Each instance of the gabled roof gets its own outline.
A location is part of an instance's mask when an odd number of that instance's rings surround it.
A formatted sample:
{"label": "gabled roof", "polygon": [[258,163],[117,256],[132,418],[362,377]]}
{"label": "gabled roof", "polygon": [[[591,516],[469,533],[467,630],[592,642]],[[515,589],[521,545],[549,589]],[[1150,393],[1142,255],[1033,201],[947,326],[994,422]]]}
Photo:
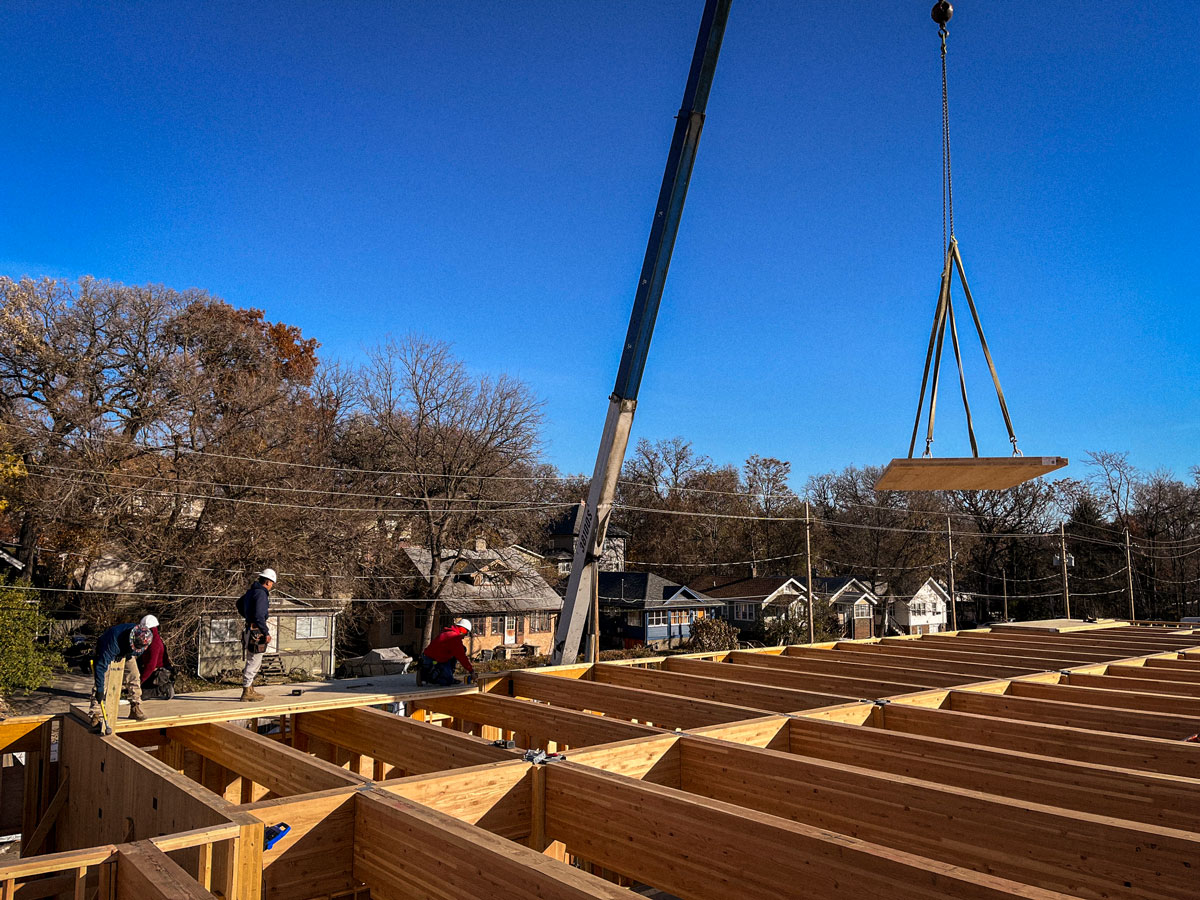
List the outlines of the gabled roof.
{"label": "gabled roof", "polygon": [[[529,562],[524,550],[515,546],[481,550],[445,550],[439,564],[439,573],[444,576],[454,573],[479,573],[483,576],[478,585],[471,579],[451,578],[440,598],[452,614],[485,613],[495,611],[533,611],[562,609],[562,599]],[[403,549],[417,572],[428,579],[432,573],[431,556],[428,549],[410,546]]]}
{"label": "gabled roof", "polygon": [[[856,601],[861,597],[865,597],[870,603],[875,604],[879,602],[879,598],[870,588],[853,576],[818,576],[813,579],[816,597],[821,597],[832,603],[848,603]],[[804,584],[803,579],[798,582]]]}
{"label": "gabled roof", "polygon": [[[552,522],[549,533],[553,536],[578,536],[586,504],[580,502],[572,509],[567,511]],[[626,539],[630,537],[630,533],[610,521],[607,533],[607,538],[621,538]]]}
{"label": "gabled roof", "polygon": [[751,602],[757,601],[765,603],[776,595],[782,593],[806,594],[802,583],[788,576],[705,576],[691,582],[688,586],[694,590],[703,591],[707,596],[719,599],[733,599]]}
{"label": "gabled roof", "polygon": [[618,606],[636,606],[648,608],[675,608],[718,607],[724,605],[722,601],[713,599],[700,592],[652,573],[622,571],[618,572],[600,572],[598,590],[601,605]]}

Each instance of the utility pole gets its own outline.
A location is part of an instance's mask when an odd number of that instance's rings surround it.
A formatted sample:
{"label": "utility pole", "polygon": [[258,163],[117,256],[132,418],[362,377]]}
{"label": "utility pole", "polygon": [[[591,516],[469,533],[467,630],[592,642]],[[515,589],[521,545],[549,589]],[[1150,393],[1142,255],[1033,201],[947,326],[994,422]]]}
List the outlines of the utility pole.
{"label": "utility pole", "polygon": [[1131,621],[1136,619],[1134,600],[1134,592],[1133,573],[1131,559],[1131,555],[1130,534],[1128,528],[1124,528],[1127,579],[1129,610],[1129,616]]}
{"label": "utility pole", "polygon": [[810,505],[807,500],[805,504],[806,572],[806,585],[808,596],[808,610],[809,644],[815,643],[815,631],[813,595],[814,591],[811,558],[811,528]]}
{"label": "utility pole", "polygon": [[1062,588],[1065,612],[1065,618],[1071,619],[1069,588],[1068,577],[1068,566],[1065,539],[1065,523],[1060,523],[1060,556],[1061,566]]}
{"label": "utility pole", "polygon": [[951,630],[957,631],[957,615],[955,591],[953,536],[951,521],[951,517],[947,514],[948,564],[949,597],[951,613]]}
{"label": "utility pole", "polygon": [[1009,622],[1007,587],[1006,574],[1006,570],[1002,567],[1002,585],[1003,607],[1003,617],[1005,622]]}

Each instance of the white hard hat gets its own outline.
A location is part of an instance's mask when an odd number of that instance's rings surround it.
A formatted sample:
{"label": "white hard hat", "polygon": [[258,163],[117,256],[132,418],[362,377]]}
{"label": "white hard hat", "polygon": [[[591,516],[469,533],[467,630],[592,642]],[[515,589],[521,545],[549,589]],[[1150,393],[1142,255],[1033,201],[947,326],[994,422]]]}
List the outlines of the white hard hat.
{"label": "white hard hat", "polygon": [[159,621],[153,614],[148,614],[141,619],[140,624],[147,628],[151,628],[159,627]]}
{"label": "white hard hat", "polygon": [[462,619],[455,620],[453,624],[463,628],[469,632],[473,631],[471,621],[465,618],[460,618]]}
{"label": "white hard hat", "polygon": [[266,579],[275,582],[278,580],[275,570],[271,568],[266,568],[259,573],[258,577]]}

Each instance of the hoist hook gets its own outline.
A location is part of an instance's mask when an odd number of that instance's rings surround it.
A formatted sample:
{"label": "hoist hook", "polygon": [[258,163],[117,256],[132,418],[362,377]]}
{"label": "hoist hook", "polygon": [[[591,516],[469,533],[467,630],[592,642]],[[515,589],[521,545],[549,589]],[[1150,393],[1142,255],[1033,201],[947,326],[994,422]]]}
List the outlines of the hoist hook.
{"label": "hoist hook", "polygon": [[934,5],[931,11],[931,17],[939,26],[943,31],[953,15],[953,7],[948,0],[939,0]]}

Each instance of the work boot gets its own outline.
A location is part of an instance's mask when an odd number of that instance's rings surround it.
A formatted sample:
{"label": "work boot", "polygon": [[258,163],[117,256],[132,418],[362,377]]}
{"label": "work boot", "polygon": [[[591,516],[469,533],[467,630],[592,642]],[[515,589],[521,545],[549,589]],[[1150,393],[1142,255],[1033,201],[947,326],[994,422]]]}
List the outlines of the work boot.
{"label": "work boot", "polygon": [[255,702],[265,699],[263,695],[258,692],[251,686],[243,687],[240,699],[241,702]]}
{"label": "work boot", "polygon": [[130,710],[130,718],[137,721],[145,721],[147,716],[142,709],[140,703],[131,703]]}
{"label": "work boot", "polygon": [[103,722],[102,717],[93,711],[89,716],[89,725],[94,733],[103,733]]}

